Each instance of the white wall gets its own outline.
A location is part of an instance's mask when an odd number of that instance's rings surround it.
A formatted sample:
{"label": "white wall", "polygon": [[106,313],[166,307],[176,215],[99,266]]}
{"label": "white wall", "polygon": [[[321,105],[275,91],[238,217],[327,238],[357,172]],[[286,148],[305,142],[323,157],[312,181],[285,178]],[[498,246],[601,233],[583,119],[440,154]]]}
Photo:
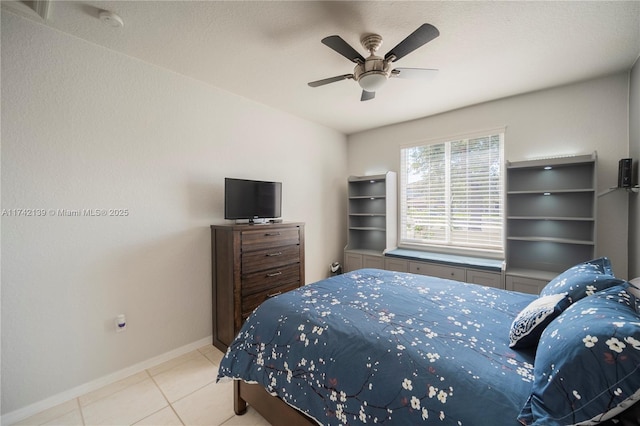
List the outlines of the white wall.
{"label": "white wall", "polygon": [[[618,160],[628,155],[628,72],[590,81],[508,98],[465,108],[434,116],[351,135],[348,140],[348,172],[355,175],[388,170],[399,171],[399,151],[401,146],[413,142],[448,137],[466,133],[506,126],[505,158],[512,161],[560,155],[585,154],[598,151],[598,192],[603,192],[617,184]],[[627,239],[628,197],[625,191],[616,191],[598,198],[598,254],[610,257],[617,275],[624,278],[628,273]]]}
{"label": "white wall", "polygon": [[[275,110],[168,71],[100,47],[17,16],[2,9],[2,209],[128,209],[127,217],[61,217],[49,213],[44,217],[2,216],[2,414],[10,413],[67,390],[211,335],[211,291],[210,224],[223,221],[223,178],[227,176],[283,181],[283,219],[306,222],[306,282],[327,277],[330,263],[341,258],[345,239],[346,137],[340,133]],[[128,331],[115,334],[114,319],[118,313],[127,313]]]}
{"label": "white wall", "polygon": [[[632,69],[630,77],[629,102],[629,157],[633,158],[635,166],[635,176],[633,182],[638,185],[640,174],[640,60],[639,58]],[[640,194],[636,193],[630,195],[629,224],[629,278],[640,277]]]}

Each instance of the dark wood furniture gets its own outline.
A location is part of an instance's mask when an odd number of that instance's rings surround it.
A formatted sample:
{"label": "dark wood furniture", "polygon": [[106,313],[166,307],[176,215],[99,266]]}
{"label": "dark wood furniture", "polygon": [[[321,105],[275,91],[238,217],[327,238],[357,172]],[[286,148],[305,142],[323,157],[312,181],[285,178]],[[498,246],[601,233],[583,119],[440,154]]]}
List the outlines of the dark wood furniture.
{"label": "dark wood furniture", "polygon": [[250,405],[267,420],[270,424],[275,425],[300,426],[317,425],[317,422],[303,413],[292,407],[279,398],[270,394],[259,384],[250,384],[240,380],[234,380],[234,410],[237,415],[241,415],[246,413],[247,404]]}
{"label": "dark wood furniture", "polygon": [[276,223],[253,225],[211,225],[212,239],[212,296],[213,308],[212,317],[214,346],[225,352],[239,331],[244,321],[258,305],[268,298],[304,285],[304,223]]}

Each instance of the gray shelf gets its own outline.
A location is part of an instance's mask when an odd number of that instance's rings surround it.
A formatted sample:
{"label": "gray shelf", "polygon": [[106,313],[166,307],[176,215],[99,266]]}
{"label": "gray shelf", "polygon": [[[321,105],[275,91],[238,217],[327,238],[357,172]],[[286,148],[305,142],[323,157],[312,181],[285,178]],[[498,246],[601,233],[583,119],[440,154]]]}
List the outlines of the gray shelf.
{"label": "gray shelf", "polygon": [[589,245],[593,245],[596,243],[592,240],[579,240],[562,238],[544,237],[507,237],[508,240],[520,241],[543,242],[553,242],[561,244],[566,244]]}
{"label": "gray shelf", "polygon": [[595,192],[595,189],[591,188],[584,189],[556,189],[552,191],[538,189],[538,190],[513,191],[508,191],[508,195],[532,194],[540,194],[544,195],[545,192],[550,192],[550,194],[555,193],[555,194],[560,193],[570,193],[591,192]]}
{"label": "gray shelf", "polygon": [[396,172],[388,172],[384,174],[368,176],[350,176],[348,182],[348,241],[345,251],[356,253],[381,256],[386,250],[395,248],[397,236],[396,224],[397,208],[396,199],[397,187]]}
{"label": "gray shelf", "polygon": [[506,241],[507,275],[540,280],[547,280],[576,264],[593,258],[596,252],[596,152],[590,155],[514,162],[507,162],[507,218]]}
{"label": "gray shelf", "polygon": [[518,268],[511,268],[509,271],[509,275],[519,277],[529,278],[544,281],[549,281],[553,279],[557,275],[555,272],[539,271],[541,270]]}
{"label": "gray shelf", "polygon": [[508,216],[507,219],[510,220],[534,220],[557,221],[595,221],[595,217],[577,217],[569,216],[563,217],[553,216]]}
{"label": "gray shelf", "polygon": [[350,196],[349,199],[352,200],[369,199],[373,200],[374,199],[384,199],[387,197],[383,196],[370,196],[366,195],[364,196]]}

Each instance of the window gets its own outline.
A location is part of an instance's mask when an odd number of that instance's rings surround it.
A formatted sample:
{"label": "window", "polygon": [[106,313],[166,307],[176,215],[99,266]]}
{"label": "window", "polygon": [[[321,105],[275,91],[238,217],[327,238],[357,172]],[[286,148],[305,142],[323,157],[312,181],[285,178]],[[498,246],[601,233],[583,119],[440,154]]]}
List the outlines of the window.
{"label": "window", "polygon": [[504,131],[496,131],[486,135],[481,135],[439,143],[405,147],[401,151],[400,245],[436,246],[456,250],[487,250],[503,254],[503,199],[503,149]]}

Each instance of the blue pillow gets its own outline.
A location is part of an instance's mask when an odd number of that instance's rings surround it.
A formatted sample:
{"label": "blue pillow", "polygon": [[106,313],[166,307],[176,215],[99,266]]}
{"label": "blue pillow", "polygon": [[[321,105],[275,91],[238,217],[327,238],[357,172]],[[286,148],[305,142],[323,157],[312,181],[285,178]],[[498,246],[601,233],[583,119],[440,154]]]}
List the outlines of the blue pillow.
{"label": "blue pillow", "polygon": [[573,304],[547,326],[540,339],[534,365],[534,382],[531,394],[518,418],[522,424],[540,426],[562,425],[579,423],[596,424],[615,416],[640,398],[640,301],[627,291],[627,283],[594,294]]}
{"label": "blue pillow", "polygon": [[510,341],[509,347],[516,349],[520,349],[535,346],[538,342],[540,336],[547,325],[570,305],[572,301],[566,294],[554,294],[537,298],[521,311],[511,325],[509,337]]}
{"label": "blue pillow", "polygon": [[556,277],[546,285],[540,293],[540,296],[566,293],[575,302],[585,297],[610,287],[622,284],[626,281],[615,278],[611,266],[609,259],[604,257],[581,263],[570,268]]}

